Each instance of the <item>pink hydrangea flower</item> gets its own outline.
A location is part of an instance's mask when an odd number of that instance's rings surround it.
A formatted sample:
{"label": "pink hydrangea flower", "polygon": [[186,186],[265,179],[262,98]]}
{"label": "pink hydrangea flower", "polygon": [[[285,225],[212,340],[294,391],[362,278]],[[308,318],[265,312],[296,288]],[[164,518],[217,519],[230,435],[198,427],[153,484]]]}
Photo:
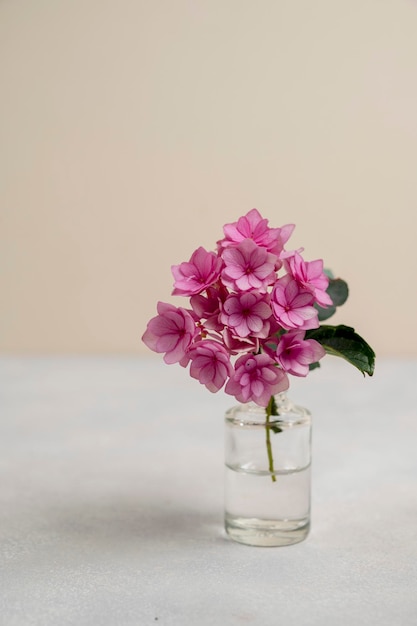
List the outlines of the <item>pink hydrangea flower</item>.
{"label": "pink hydrangea flower", "polygon": [[225,392],[236,397],[237,400],[243,403],[252,401],[261,406],[266,407],[272,395],[279,393],[288,389],[289,383],[286,373],[278,367],[271,357],[266,354],[248,354],[240,357],[236,362],[234,375],[228,381],[225,388]]}
{"label": "pink hydrangea flower", "polygon": [[276,352],[276,358],[284,370],[288,373],[297,376],[305,377],[309,372],[309,365],[318,361],[325,355],[325,350],[318,342],[312,339],[304,339],[306,333],[300,329],[296,331],[290,331],[280,337]]}
{"label": "pink hydrangea flower", "polygon": [[289,275],[285,276],[277,280],[271,294],[271,306],[275,317],[279,324],[285,329],[310,329],[319,327],[318,316],[318,312],[314,307],[314,297],[311,292],[301,287],[296,280]]}
{"label": "pink hydrangea flower", "polygon": [[270,326],[269,319],[272,315],[272,311],[266,300],[267,296],[258,292],[252,291],[233,294],[228,296],[223,304],[220,320],[226,325],[233,330],[236,335],[243,338],[252,335],[261,338],[265,338],[269,335]]}
{"label": "pink hydrangea flower", "polygon": [[286,259],[285,263],[289,271],[295,280],[302,286],[313,293],[316,301],[320,306],[325,307],[332,305],[333,303],[330,297],[326,292],[329,283],[329,279],[323,271],[323,260],[320,259],[308,262],[307,263],[297,251],[293,255]]}
{"label": "pink hydrangea flower", "polygon": [[192,346],[187,355],[191,360],[190,375],[204,385],[210,391],[214,393],[221,389],[228,378],[233,374],[233,370],[227,350],[220,344],[215,341],[209,340],[197,342]]}
{"label": "pink hydrangea flower", "polygon": [[207,252],[203,247],[199,247],[192,255],[189,262],[184,262],[179,265],[172,266],[171,270],[175,280],[174,286],[173,295],[180,295],[189,296],[200,293],[209,286],[214,284],[219,279],[223,264],[222,259],[213,252]]}
{"label": "pink hydrangea flower", "polygon": [[227,296],[228,292],[223,286],[219,286],[219,288],[211,287],[207,288],[207,296],[203,296],[202,294],[198,294],[191,297],[190,303],[194,313],[199,320],[205,320],[204,327],[210,330],[221,331],[225,325],[220,320],[220,306]]}
{"label": "pink hydrangea flower", "polygon": [[187,360],[186,354],[197,332],[196,326],[193,318],[187,310],[182,308],[178,308],[168,303],[158,302],[157,308],[158,316],[154,317],[148,322],[147,329],[142,337],[143,342],[152,350],[158,353],[165,353],[164,359],[165,363],[170,364],[179,362],[183,365]]}
{"label": "pink hydrangea flower", "polygon": [[253,336],[249,336],[245,338],[241,338],[234,334],[232,330],[226,326],[223,330],[222,335],[223,341],[226,348],[232,356],[242,352],[248,353],[249,352],[256,353],[259,351],[260,343],[259,339]]}
{"label": "pink hydrangea flower", "polygon": [[276,258],[265,249],[258,246],[250,239],[245,239],[240,243],[233,247],[232,246],[225,249],[222,254],[225,265],[222,275],[222,279],[226,286],[236,291],[247,291],[253,289],[266,292],[268,286],[272,284],[276,278],[274,270]]}
{"label": "pink hydrangea flower", "polygon": [[252,239],[258,246],[266,248],[270,252],[278,256],[281,252],[285,243],[289,238],[294,228],[293,224],[286,225],[281,228],[272,228],[268,227],[268,220],[263,218],[257,209],[253,209],[236,222],[230,224],[226,224],[223,228],[225,238],[217,243],[220,249],[239,243],[245,239]]}

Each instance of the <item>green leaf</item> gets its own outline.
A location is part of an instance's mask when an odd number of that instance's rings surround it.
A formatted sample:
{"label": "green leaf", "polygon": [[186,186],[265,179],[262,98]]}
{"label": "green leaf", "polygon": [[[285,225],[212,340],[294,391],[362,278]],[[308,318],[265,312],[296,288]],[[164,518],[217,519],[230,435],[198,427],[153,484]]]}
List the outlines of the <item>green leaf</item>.
{"label": "green leaf", "polygon": [[328,319],[336,313],[336,307],[334,306],[330,306],[326,308],[323,308],[316,304],[314,305],[318,312],[318,317],[319,321],[324,321]]}
{"label": "green leaf", "polygon": [[[273,433],[277,433],[282,432],[282,428],[279,424],[279,419],[273,422],[269,422],[269,416],[279,416],[279,412],[277,404],[274,396],[271,396],[269,403],[266,409],[267,418],[268,422],[268,427]],[[272,450],[271,453],[272,455]]]}
{"label": "green leaf", "polygon": [[339,306],[343,305],[346,301],[348,297],[349,293],[348,285],[343,279],[338,278],[336,279],[330,279],[328,288],[326,290],[333,302],[334,306]]}
{"label": "green leaf", "polygon": [[326,291],[330,297],[334,305],[324,308],[316,305],[318,312],[318,317],[319,321],[324,321],[332,316],[336,311],[336,307],[340,306],[345,303],[349,294],[348,284],[343,280],[339,278],[335,279],[330,276],[328,287]]}
{"label": "green leaf", "polygon": [[374,372],[375,358],[375,354],[373,350],[366,341],[355,332],[353,328],[342,325],[335,326],[323,325],[318,328],[306,331],[306,339],[313,339],[317,341],[321,344],[328,354],[338,356],[343,358],[353,365],[363,373],[372,376]]}
{"label": "green leaf", "polygon": [[309,364],[309,370],[311,371],[320,367],[321,367],[320,363],[318,362],[314,362]]}
{"label": "green leaf", "polygon": [[268,405],[270,409],[270,416],[277,416],[279,415],[278,408],[276,402],[275,397],[272,395],[270,399],[269,405]]}

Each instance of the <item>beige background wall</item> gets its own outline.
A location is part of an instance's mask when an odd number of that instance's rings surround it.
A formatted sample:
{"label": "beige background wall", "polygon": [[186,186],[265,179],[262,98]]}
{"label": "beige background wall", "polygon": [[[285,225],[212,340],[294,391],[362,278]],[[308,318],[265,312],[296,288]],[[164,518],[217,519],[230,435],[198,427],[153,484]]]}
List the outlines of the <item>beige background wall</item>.
{"label": "beige background wall", "polygon": [[304,245],[306,258],[321,258],[350,284],[351,298],[334,321],[354,325],[382,355],[417,355],[416,324],[417,303],[415,242],[417,219],[417,2],[402,0],[0,0],[0,349],[4,352],[30,353],[69,352],[146,352],[139,339],[158,299],[172,301],[170,265],[187,259],[198,245],[213,248],[223,225],[256,206],[276,226],[295,221],[294,245]]}

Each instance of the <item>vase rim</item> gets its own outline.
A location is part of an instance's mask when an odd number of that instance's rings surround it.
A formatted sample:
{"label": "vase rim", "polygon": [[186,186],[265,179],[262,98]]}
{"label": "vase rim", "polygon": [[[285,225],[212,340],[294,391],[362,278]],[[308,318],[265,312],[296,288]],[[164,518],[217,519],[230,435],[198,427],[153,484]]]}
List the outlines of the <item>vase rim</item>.
{"label": "vase rim", "polygon": [[[241,403],[234,406],[227,410],[225,416],[226,420],[231,422],[256,425],[266,425],[266,408],[258,405],[252,401],[247,403]],[[274,396],[275,398],[278,411],[278,415],[271,415],[269,419],[269,424],[275,424],[280,422],[297,423],[310,419],[311,415],[309,411],[303,407],[294,405],[288,398],[286,393],[283,392]]]}

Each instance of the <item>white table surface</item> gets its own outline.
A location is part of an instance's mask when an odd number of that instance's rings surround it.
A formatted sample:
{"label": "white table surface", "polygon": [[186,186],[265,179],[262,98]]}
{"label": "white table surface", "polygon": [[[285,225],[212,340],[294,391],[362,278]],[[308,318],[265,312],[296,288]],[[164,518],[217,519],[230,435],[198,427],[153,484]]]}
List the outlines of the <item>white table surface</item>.
{"label": "white table surface", "polygon": [[323,626],[357,625],[416,626],[417,620],[417,360],[379,360],[374,378],[366,379],[346,363],[327,356],[320,371],[294,382],[290,397],[314,412],[312,532],[304,543],[282,548],[254,548],[228,541],[223,530],[223,412],[235,401],[223,393],[211,395],[179,366],[165,366],[158,357],[126,357],[0,358],[0,624],[7,626],[126,625],[196,626],[201,625]]}

